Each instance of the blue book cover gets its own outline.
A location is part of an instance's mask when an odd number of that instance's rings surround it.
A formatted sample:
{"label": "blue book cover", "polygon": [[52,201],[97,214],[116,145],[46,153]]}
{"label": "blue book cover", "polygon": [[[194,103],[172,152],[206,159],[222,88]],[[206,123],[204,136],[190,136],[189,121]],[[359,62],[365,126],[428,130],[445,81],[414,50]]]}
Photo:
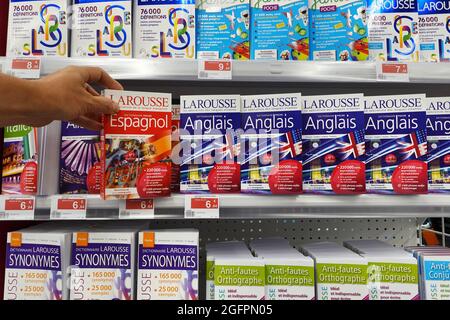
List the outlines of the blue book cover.
{"label": "blue book cover", "polygon": [[366,0],[333,0],[327,1],[309,0],[311,60],[318,61],[366,61],[369,55],[367,31],[368,33],[368,20]]}
{"label": "blue book cover", "polygon": [[225,59],[246,60],[250,59],[250,45],[249,41],[250,19],[250,5],[249,0],[214,0],[212,1],[200,0],[196,2],[196,21],[197,31],[196,35],[197,45],[197,59]]}
{"label": "blue book cover", "polygon": [[304,149],[303,164],[304,168],[303,175],[303,187],[305,192],[331,194],[357,194],[365,192],[365,166],[361,159],[365,153],[363,94],[347,94],[345,95],[336,95],[303,97],[304,101],[303,110],[303,131]]}
{"label": "blue book cover", "polygon": [[367,153],[364,160],[366,164],[366,183],[367,191],[373,193],[388,193],[408,194],[427,193],[427,140],[425,95],[420,94],[404,95],[387,96],[365,97],[365,128]]}
{"label": "blue book cover", "polygon": [[309,60],[309,33],[308,0],[251,0],[251,20],[252,22],[250,30],[251,34],[251,58],[255,60]]}
{"label": "blue book cover", "polygon": [[426,98],[427,112],[427,130],[428,152],[427,160],[428,164],[428,192],[439,193],[450,192],[450,97],[440,97],[438,98]]}
{"label": "blue book cover", "polygon": [[241,146],[243,150],[241,161],[241,191],[245,193],[270,194],[297,194],[302,192],[302,164],[301,160],[302,146],[301,93],[246,96],[242,96],[242,123]]}
{"label": "blue book cover", "polygon": [[237,162],[240,149],[237,133],[241,123],[240,104],[240,95],[225,95],[223,96],[180,96],[180,145],[182,149],[180,192],[185,193],[235,193],[240,191],[240,166]]}

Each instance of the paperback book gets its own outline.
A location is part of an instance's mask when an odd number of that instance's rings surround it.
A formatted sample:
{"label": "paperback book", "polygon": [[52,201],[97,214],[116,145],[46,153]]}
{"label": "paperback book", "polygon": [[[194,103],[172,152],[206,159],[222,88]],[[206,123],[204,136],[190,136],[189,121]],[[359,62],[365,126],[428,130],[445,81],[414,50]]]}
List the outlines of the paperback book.
{"label": "paperback book", "polygon": [[309,60],[309,37],[308,0],[268,0],[264,1],[258,0],[251,0],[251,15],[252,27],[250,28],[251,34],[251,55],[252,59],[277,60]]}
{"label": "paperback book", "polygon": [[38,162],[37,129],[24,125],[8,126],[4,129],[2,181],[2,194],[13,194],[11,195],[25,194],[34,195],[37,191],[38,169]]}
{"label": "paperback book", "polygon": [[427,130],[428,152],[427,158],[428,168],[428,186],[429,192],[437,193],[450,192],[450,107],[450,98],[446,97],[441,97],[437,98],[426,98],[427,112]]}
{"label": "paperback book", "polygon": [[248,96],[242,96],[242,127],[241,144],[245,155],[241,161],[241,190],[246,193],[273,194],[297,194],[302,192],[302,163],[301,159],[302,149],[302,125],[300,93],[293,93],[289,94],[283,94]]}
{"label": "paperback book", "polygon": [[310,27],[311,37],[310,41],[311,47],[311,60],[318,61],[366,61],[369,55],[369,42],[367,36],[368,25],[367,5],[365,0],[333,0],[327,1],[313,0],[309,0]]}
{"label": "paperback book", "polygon": [[83,194],[87,193],[92,194],[96,194],[100,193],[101,168],[100,158],[101,154],[100,136],[100,132],[82,128],[72,123],[63,121],[61,125],[60,170],[59,189],[60,194]]}
{"label": "paperback book", "polygon": [[68,57],[68,7],[70,3],[68,0],[10,0],[8,26],[7,55],[13,57],[21,56],[25,57],[36,56]]}
{"label": "paperback book", "polygon": [[240,95],[228,95],[226,96],[181,96],[180,112],[181,120],[180,137],[183,148],[182,153],[181,174],[180,191],[184,193],[235,193],[240,191],[240,166],[237,161],[240,149],[236,132],[241,126],[240,104]]}
{"label": "paperback book", "polygon": [[392,61],[415,62],[419,62],[419,16],[417,4],[417,0],[391,1],[393,0],[368,0],[369,8],[369,42],[370,60],[381,61]]}
{"label": "paperback book", "polygon": [[303,160],[303,187],[305,192],[320,193],[356,194],[365,192],[365,166],[361,159],[365,153],[364,122],[364,107],[362,94],[349,94],[345,95],[304,97],[303,118],[303,136],[305,149]]}
{"label": "paperback book", "polygon": [[117,114],[103,116],[103,122],[104,128],[101,135],[101,159],[103,178],[101,182],[101,193],[105,200],[161,197],[170,195],[171,175],[171,94],[159,93],[124,91],[105,90],[103,94],[119,104],[120,110]]}
{"label": "paperback book", "polygon": [[200,0],[196,1],[197,29],[197,59],[225,59],[246,60],[250,59],[250,45],[249,41],[250,25],[250,4],[249,0],[218,0],[210,1]]}
{"label": "paperback book", "polygon": [[113,57],[132,58],[132,0],[111,0],[107,1],[101,0],[74,0],[72,19],[71,52],[71,57]]}
{"label": "paperback book", "polygon": [[195,25],[195,0],[136,0],[134,3],[134,36],[135,56],[138,58],[195,58],[195,36],[196,32]]}
{"label": "paperback book", "polygon": [[377,193],[388,193],[409,194],[426,193],[428,184],[427,173],[427,140],[425,95],[421,94],[409,95],[365,97],[365,122],[367,146],[367,152],[364,160],[366,164],[366,186],[368,192]]}

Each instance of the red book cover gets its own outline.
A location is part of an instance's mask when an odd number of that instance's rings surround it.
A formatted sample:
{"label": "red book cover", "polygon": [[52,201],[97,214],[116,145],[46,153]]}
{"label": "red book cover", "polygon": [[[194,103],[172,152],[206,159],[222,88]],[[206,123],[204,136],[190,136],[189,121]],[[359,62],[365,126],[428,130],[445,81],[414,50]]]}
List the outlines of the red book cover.
{"label": "red book cover", "polygon": [[[178,156],[179,152],[178,153],[176,147],[180,141],[179,133],[180,123],[180,109],[179,105],[173,105],[172,108],[172,150],[175,151],[172,157],[172,161],[174,160],[174,157]],[[172,162],[172,166],[171,187],[171,192],[180,192],[180,165]]]}
{"label": "red book cover", "polygon": [[119,103],[120,110],[118,114],[112,115],[104,115],[103,120],[103,128],[101,136],[101,158],[103,177],[101,184],[101,192],[102,198],[108,200],[162,197],[170,195],[171,175],[171,130],[172,126],[171,99],[171,94],[127,91],[105,90],[104,95]]}

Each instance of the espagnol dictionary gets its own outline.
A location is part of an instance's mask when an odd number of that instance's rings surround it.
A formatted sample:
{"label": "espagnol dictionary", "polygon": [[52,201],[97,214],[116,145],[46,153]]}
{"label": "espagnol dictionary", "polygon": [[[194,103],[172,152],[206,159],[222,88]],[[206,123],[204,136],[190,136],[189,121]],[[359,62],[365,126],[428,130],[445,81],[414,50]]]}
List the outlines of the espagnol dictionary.
{"label": "espagnol dictionary", "polygon": [[250,44],[249,40],[250,26],[250,0],[201,0],[196,1],[197,27],[197,59],[227,59],[246,60],[250,59]]}
{"label": "espagnol dictionary", "polygon": [[24,125],[9,126],[4,129],[3,153],[2,170],[2,194],[36,194],[37,190],[38,170],[38,148],[37,129]]}
{"label": "espagnol dictionary", "polygon": [[257,59],[276,60],[309,60],[309,30],[308,7],[308,0],[251,0],[251,15],[252,27],[250,28],[251,36],[251,58],[257,60]]}
{"label": "espagnol dictionary", "polygon": [[226,95],[222,96],[181,96],[180,111],[181,122],[180,127],[180,138],[182,146],[182,154],[180,191],[184,193],[234,193],[240,191],[240,166],[238,162],[238,156],[240,152],[240,146],[236,130],[240,128],[241,122],[241,103],[239,95]]}
{"label": "espagnol dictionary", "polygon": [[444,192],[450,192],[450,97],[439,97],[437,98],[426,98],[427,110],[427,130],[428,152],[427,163],[428,161],[428,184],[429,192],[437,193]]}
{"label": "espagnol dictionary", "polygon": [[415,94],[413,95],[402,95],[365,97],[365,113],[366,155],[364,159],[366,166],[366,187],[368,192],[379,193],[417,194],[427,192],[427,143],[425,94]]}
{"label": "espagnol dictionary", "polygon": [[302,163],[301,159],[302,149],[302,125],[300,93],[263,95],[251,96],[242,96],[242,129],[241,142],[244,152],[244,158],[240,159],[241,167],[241,191],[246,193],[287,194],[296,194],[302,192]]}
{"label": "espagnol dictionary", "polygon": [[72,20],[71,53],[71,57],[90,57],[94,56],[101,57],[113,57],[132,58],[132,16],[131,12],[132,4],[132,0],[111,0],[107,1],[101,0],[74,0]]}
{"label": "espagnol dictionary", "polygon": [[32,0],[10,0],[8,25],[7,56],[43,56],[64,57],[68,57],[68,22],[67,11],[70,0],[42,0],[38,1]]}
{"label": "espagnol dictionary", "polygon": [[369,54],[367,32],[367,25],[368,21],[366,0],[331,0],[327,1],[317,0],[309,0],[310,28],[310,34],[311,60],[318,61],[363,61],[367,60]]}
{"label": "espagnol dictionary", "polygon": [[134,47],[135,57],[140,58],[195,58],[195,0],[136,0],[134,3]]}
{"label": "espagnol dictionary", "polygon": [[100,157],[101,155],[100,132],[86,129],[74,124],[70,122],[62,121],[61,126],[61,140],[59,190],[60,194],[96,194],[100,193],[100,181],[102,177]]}
{"label": "espagnol dictionary", "polygon": [[319,96],[302,97],[304,102],[303,109],[303,138],[304,144],[303,169],[303,187],[305,192],[322,193],[352,194],[365,192],[365,166],[361,159],[365,152],[364,123],[364,107],[362,94],[345,94],[347,95]]}
{"label": "espagnol dictionary", "polygon": [[104,176],[101,182],[101,194],[105,200],[116,199],[148,198],[166,196],[170,195],[171,169],[171,94],[159,93],[124,91],[106,90],[102,93],[113,100],[118,102],[120,109],[119,113],[112,115],[104,115],[103,120],[104,128],[101,135],[102,151],[102,171]]}

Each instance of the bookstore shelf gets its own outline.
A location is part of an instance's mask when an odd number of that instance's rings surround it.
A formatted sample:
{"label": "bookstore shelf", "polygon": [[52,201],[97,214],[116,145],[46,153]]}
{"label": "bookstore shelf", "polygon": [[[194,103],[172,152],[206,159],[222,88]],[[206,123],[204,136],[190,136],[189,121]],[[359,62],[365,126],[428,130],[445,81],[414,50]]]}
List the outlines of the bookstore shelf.
{"label": "bookstore shelf", "polygon": [[[329,195],[270,196],[256,196],[237,194],[235,195],[220,195],[220,219],[227,219],[304,218],[374,218],[417,217],[421,218],[432,217],[443,217],[450,215],[450,197],[436,194],[403,196],[381,195],[333,196]],[[155,199],[155,218],[179,219],[183,218],[185,195],[177,194],[167,198]],[[118,219],[119,200],[108,201],[104,201],[97,197],[90,195],[87,199],[87,219]],[[36,220],[49,220],[51,197],[36,197]]]}
{"label": "bookstore shelf", "polygon": [[[326,62],[304,61],[233,61],[232,81],[240,81],[315,82],[377,82],[376,64],[371,62]],[[189,80],[198,80],[198,61],[181,59],[176,61],[163,59],[159,60],[151,60],[112,58],[108,59],[96,58],[60,58],[42,57],[41,75],[46,75],[71,65],[92,66],[102,67],[110,73],[114,78],[122,80],[174,80],[178,81]],[[440,63],[409,63],[409,81],[416,83],[450,83],[450,64]],[[0,63],[6,68],[9,59],[0,57]]]}

